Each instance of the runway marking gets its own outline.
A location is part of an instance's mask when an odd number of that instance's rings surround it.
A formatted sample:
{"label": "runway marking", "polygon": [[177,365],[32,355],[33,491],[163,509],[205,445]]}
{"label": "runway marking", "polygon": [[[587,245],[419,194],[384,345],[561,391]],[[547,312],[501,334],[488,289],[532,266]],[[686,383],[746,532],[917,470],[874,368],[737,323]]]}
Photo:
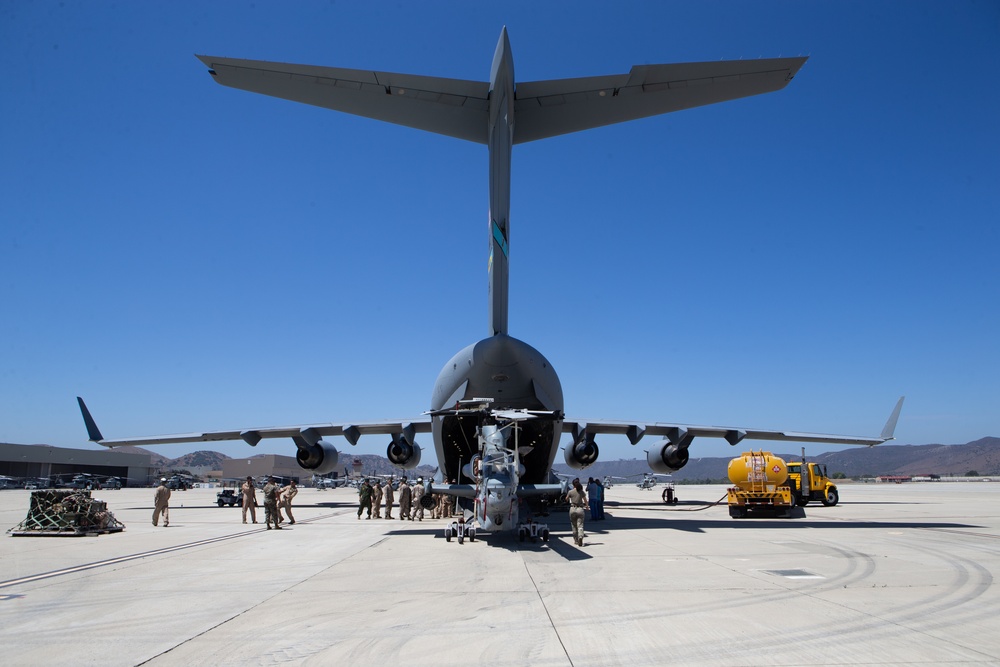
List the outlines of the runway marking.
{"label": "runway marking", "polygon": [[[162,548],[71,567],[21,578],[0,582],[0,589],[8,587],[89,570],[130,561],[142,558],[159,555],[247,536],[266,531],[265,527],[217,537],[189,543]],[[336,516],[343,512],[338,512],[299,521],[295,523],[306,523]]]}

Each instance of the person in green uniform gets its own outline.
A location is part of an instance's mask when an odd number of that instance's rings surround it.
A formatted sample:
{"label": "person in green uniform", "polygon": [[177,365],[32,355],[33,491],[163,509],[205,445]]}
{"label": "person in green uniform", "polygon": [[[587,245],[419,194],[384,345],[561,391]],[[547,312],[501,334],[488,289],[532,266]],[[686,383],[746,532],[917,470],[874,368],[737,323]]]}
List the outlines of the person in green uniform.
{"label": "person in green uniform", "polygon": [[280,488],[273,477],[269,477],[267,482],[263,488],[265,514],[265,518],[268,530],[272,529],[272,522],[274,528],[280,530],[277,504]]}
{"label": "person in green uniform", "polygon": [[359,488],[359,508],[357,514],[359,521],[363,512],[363,511],[367,509],[367,519],[371,519],[372,507],[371,509],[372,494],[372,490],[367,479],[365,479]]}

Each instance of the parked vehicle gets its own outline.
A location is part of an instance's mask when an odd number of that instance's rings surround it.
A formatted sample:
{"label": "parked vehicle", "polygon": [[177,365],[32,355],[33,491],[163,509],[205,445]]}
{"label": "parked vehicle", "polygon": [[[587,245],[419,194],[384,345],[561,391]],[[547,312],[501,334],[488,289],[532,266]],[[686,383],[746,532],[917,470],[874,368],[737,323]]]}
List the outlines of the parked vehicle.
{"label": "parked vehicle", "polygon": [[217,493],[217,503],[220,508],[226,505],[231,507],[239,505],[241,501],[241,494],[233,489],[224,489]]}

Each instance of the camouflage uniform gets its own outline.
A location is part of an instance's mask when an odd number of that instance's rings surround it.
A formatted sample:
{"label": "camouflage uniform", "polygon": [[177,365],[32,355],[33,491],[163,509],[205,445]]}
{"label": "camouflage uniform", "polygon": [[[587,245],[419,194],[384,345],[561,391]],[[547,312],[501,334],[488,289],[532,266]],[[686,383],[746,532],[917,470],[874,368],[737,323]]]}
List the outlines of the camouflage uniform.
{"label": "camouflage uniform", "polygon": [[359,488],[359,507],[357,515],[359,520],[360,520],[363,511],[367,508],[367,518],[370,519],[372,511],[371,503],[372,499],[372,490],[366,479]]}
{"label": "camouflage uniform", "polygon": [[267,525],[267,529],[271,529],[271,524],[273,523],[274,528],[280,530],[277,505],[277,496],[279,491],[279,487],[273,480],[269,480],[263,488],[265,515],[265,520]]}

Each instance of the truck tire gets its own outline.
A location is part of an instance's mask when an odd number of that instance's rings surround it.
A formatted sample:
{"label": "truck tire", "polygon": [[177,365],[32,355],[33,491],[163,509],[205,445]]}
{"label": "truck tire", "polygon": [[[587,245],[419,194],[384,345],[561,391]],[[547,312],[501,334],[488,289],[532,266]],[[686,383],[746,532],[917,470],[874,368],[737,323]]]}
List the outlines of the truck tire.
{"label": "truck tire", "polygon": [[822,504],[825,506],[835,506],[839,501],[839,495],[836,489],[833,488],[828,490],[822,500]]}
{"label": "truck tire", "polygon": [[223,507],[225,501],[219,500],[217,502],[219,508]]}

